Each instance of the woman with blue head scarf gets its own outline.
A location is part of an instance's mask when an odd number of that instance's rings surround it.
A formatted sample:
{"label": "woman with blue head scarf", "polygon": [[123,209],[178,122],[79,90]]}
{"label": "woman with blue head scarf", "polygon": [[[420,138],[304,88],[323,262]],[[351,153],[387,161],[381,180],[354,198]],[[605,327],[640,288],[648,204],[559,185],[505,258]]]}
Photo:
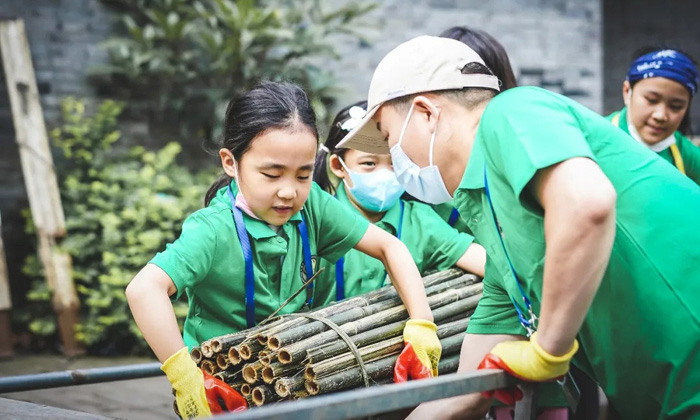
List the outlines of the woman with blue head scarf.
{"label": "woman with blue head scarf", "polygon": [[691,142],[686,136],[690,134],[690,105],[693,97],[698,90],[698,71],[694,61],[686,54],[676,49],[653,49],[647,48],[638,53],[628,72],[626,79],[623,83],[623,96],[625,107],[620,111],[612,114],[608,117],[614,124],[630,134],[634,139],[643,144],[672,164],[698,184],[700,184],[700,149]]}

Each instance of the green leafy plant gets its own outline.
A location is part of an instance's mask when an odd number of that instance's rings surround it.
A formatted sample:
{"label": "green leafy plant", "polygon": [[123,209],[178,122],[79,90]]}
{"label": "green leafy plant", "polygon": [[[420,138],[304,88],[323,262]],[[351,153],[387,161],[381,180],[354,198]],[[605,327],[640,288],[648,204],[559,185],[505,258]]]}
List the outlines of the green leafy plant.
{"label": "green leafy plant", "polygon": [[364,41],[369,28],[364,19],[377,5],[373,3],[347,2],[342,6],[333,8],[325,0],[104,0],[121,12],[127,36],[114,37],[105,43],[111,61],[109,65],[92,69],[90,73],[94,80],[128,99],[137,99],[148,102],[146,108],[155,110],[154,118],[178,122],[179,136],[212,139],[223,116],[226,104],[235,94],[261,80],[291,80],[305,87],[310,96],[321,122],[326,119],[328,108],[334,104],[337,93],[334,75],[325,68],[327,61],[338,58],[333,35],[347,35]]}
{"label": "green leafy plant", "polygon": [[[66,220],[67,234],[60,246],[70,254],[73,262],[73,276],[81,304],[81,320],[77,328],[77,337],[92,353],[143,353],[147,347],[133,321],[123,291],[132,277],[167,243],[178,237],[184,217],[202,206],[204,192],[215,175],[210,169],[196,176],[174,161],[182,148],[178,143],[170,143],[158,151],[149,151],[141,147],[126,148],[120,145],[121,134],[117,127],[117,119],[124,105],[109,100],[100,104],[94,116],[87,115],[84,102],[71,98],[62,101],[63,125],[51,132],[53,144],[60,150],[57,171]],[[37,338],[52,336],[56,331],[50,304],[51,292],[46,288],[38,258],[30,257],[25,264],[25,272],[36,279],[27,299],[34,303],[23,315],[28,328]],[[175,308],[180,321],[186,314],[186,303],[176,301]]]}

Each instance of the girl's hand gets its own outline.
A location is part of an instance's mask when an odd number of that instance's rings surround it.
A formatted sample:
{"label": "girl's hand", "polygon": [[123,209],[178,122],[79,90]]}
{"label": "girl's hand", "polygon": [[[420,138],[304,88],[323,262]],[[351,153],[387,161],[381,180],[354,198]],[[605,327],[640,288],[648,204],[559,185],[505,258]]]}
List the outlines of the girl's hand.
{"label": "girl's hand", "polygon": [[436,333],[438,327],[432,322],[420,319],[411,319],[406,324],[403,335],[406,346],[397,360],[394,370],[394,382],[404,382],[410,379],[420,379],[432,377],[438,375],[438,365],[442,350],[441,345]]}

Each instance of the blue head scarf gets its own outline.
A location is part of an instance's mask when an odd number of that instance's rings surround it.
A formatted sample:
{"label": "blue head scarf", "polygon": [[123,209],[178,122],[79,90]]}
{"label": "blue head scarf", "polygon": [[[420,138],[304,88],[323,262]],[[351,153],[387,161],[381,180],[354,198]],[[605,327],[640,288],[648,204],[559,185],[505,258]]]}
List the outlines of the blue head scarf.
{"label": "blue head scarf", "polygon": [[688,89],[692,98],[698,89],[699,79],[698,70],[690,58],[678,51],[670,49],[665,49],[649,53],[639,57],[632,64],[628,72],[627,79],[632,84],[637,81],[642,79],[654,77],[663,77],[678,82]]}

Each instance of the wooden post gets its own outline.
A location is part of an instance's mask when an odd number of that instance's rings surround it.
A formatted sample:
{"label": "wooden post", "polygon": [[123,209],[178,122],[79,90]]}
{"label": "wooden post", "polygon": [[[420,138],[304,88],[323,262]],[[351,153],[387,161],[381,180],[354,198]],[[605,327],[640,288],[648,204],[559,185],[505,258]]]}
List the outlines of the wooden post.
{"label": "wooden post", "polygon": [[79,302],[71,274],[71,263],[70,256],[56,248],[56,241],[66,234],[64,216],[52,157],[49,144],[24,25],[22,20],[0,20],[0,48],[14,124],[16,140],[19,146],[21,164],[33,220],[37,230],[39,246],[39,256],[44,268],[48,285],[53,294],[53,303],[65,355],[72,356],[84,352],[75,338],[75,325],[79,319]]}
{"label": "wooden post", "polygon": [[10,313],[12,305],[11,300],[8,274],[1,232],[2,232],[2,222],[0,216],[0,358],[11,357],[13,354],[13,344],[10,317]]}

